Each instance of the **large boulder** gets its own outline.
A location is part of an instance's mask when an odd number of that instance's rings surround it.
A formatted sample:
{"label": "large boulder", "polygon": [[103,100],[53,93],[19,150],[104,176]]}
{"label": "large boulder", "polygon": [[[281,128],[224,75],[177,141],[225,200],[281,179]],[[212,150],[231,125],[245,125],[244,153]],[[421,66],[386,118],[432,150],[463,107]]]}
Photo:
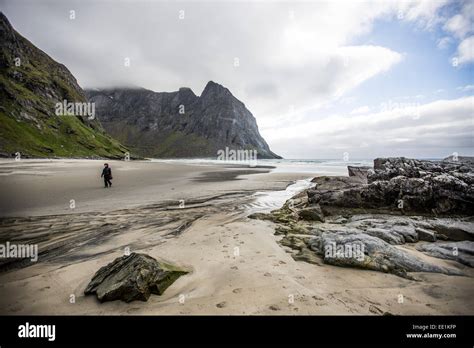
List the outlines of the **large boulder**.
{"label": "large boulder", "polygon": [[177,279],[188,272],[176,266],[166,263],[158,261],[152,257],[144,254],[132,253],[130,255],[119,257],[107,265],[99,269],[95,274],[85,290],[84,294],[96,294],[99,301],[103,302],[107,301],[120,300],[127,302],[136,300],[147,301],[151,294],[162,295],[165,290]]}

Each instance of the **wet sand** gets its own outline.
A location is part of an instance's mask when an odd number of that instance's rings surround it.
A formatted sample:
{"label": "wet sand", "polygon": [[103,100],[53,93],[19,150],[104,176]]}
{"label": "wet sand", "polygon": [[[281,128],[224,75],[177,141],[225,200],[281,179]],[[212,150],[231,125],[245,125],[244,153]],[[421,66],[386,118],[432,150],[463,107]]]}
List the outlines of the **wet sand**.
{"label": "wet sand", "polygon": [[[0,216],[29,216],[55,214],[66,214],[93,211],[101,212],[133,207],[167,201],[179,204],[179,200],[185,200],[232,191],[249,192],[260,190],[284,189],[293,179],[308,177],[309,175],[277,173],[262,177],[257,173],[268,173],[271,169],[264,167],[208,166],[142,161],[108,161],[112,169],[113,177],[113,187],[105,190],[103,181],[100,177],[104,162],[91,160],[22,160],[17,162],[10,160],[0,160],[0,182],[2,193],[0,201]],[[74,200],[74,209],[71,209],[71,200]],[[255,172],[258,175],[248,175]]]}
{"label": "wet sand", "polygon": [[[415,275],[422,281],[407,280],[394,275],[371,271],[297,262],[278,243],[271,222],[247,219],[250,211],[256,209],[254,191],[281,190],[294,181],[311,176],[307,174],[271,173],[268,168],[243,168],[143,162],[111,162],[115,187],[105,190],[99,177],[103,162],[82,160],[10,162],[0,162],[1,206],[0,242],[38,243],[40,253],[39,262],[5,263],[0,264],[0,314],[304,314],[439,314],[474,314],[470,299],[471,277],[419,273]],[[83,291],[95,272],[102,266],[123,254],[126,248],[186,267],[192,272],[178,279],[162,296],[152,295],[148,301],[127,303],[117,301],[100,304],[94,296],[84,296]],[[429,258],[440,264],[453,265],[451,261]],[[70,209],[70,199],[75,199],[76,208]]]}

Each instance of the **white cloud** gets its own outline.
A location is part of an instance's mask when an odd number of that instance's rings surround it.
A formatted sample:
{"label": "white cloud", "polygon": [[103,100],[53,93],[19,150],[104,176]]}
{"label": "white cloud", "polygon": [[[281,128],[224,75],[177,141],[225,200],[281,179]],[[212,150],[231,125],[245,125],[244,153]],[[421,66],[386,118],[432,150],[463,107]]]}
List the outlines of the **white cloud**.
{"label": "white cloud", "polygon": [[467,18],[460,14],[457,14],[449,19],[445,24],[444,27],[445,30],[450,32],[454,34],[455,36],[459,38],[463,38],[466,34],[470,32],[470,28],[471,24],[468,18]]}
{"label": "white cloud", "polygon": [[464,86],[460,86],[456,88],[458,90],[464,92],[468,92],[474,90],[474,85],[468,85]]}
{"label": "white cloud", "polygon": [[[472,63],[474,60],[474,52],[473,37],[471,34],[473,33],[474,13],[474,2],[470,1],[464,1],[460,10],[460,12],[454,15],[445,22],[443,29],[451,34],[460,41],[457,50],[457,59],[459,64],[463,64]],[[441,42],[443,39],[438,42],[438,47],[442,48],[447,46],[450,42]],[[470,38],[466,36],[471,35]]]}
{"label": "white cloud", "polygon": [[[454,151],[465,154],[473,154],[474,148],[474,128],[472,112],[474,105],[474,97],[465,97],[460,99],[448,100],[440,100],[425,104],[412,104],[403,107],[387,108],[374,112],[352,116],[336,115],[324,116],[305,123],[300,123],[265,136],[269,137],[274,144],[274,150],[284,155],[291,157],[292,151],[296,151],[306,158],[340,158],[344,151],[350,152],[352,158],[384,156],[393,155],[402,155],[405,151],[415,157],[423,157],[438,156],[442,153],[447,155]],[[288,150],[288,145],[296,143],[300,144],[297,148]],[[365,142],[369,145],[362,151],[360,145]]]}
{"label": "white cloud", "polygon": [[414,1],[401,1],[397,2],[399,11],[402,15],[404,20],[416,22],[419,26],[425,29],[431,30],[436,25],[443,21],[443,19],[438,13],[440,9],[450,2],[447,0],[416,0]]}
{"label": "white cloud", "polygon": [[462,41],[459,45],[457,51],[459,64],[463,64],[470,63],[474,62],[474,36],[470,36]]}
{"label": "white cloud", "polygon": [[451,33],[456,37],[460,39],[464,38],[465,36],[473,31],[474,11],[474,3],[471,1],[464,1],[460,13],[453,16],[444,24],[443,29]]}
{"label": "white cloud", "polygon": [[452,38],[447,36],[442,38],[437,41],[437,47],[440,49],[445,49],[449,47],[453,42]]}
{"label": "white cloud", "polygon": [[[3,10],[17,29],[35,44],[69,68],[83,87],[106,87],[129,85],[140,86],[157,91],[172,91],[184,86],[190,87],[199,95],[208,80],[213,80],[227,86],[236,97],[243,101],[256,117],[260,128],[274,150],[285,155],[288,147],[282,147],[283,141],[291,141],[287,146],[296,153],[297,148],[306,151],[305,144],[314,145],[312,140],[300,135],[313,132],[311,127],[322,130],[316,136],[331,141],[334,147],[348,146],[343,133],[335,135],[336,130],[349,124],[359,133],[357,124],[344,117],[336,116],[308,124],[307,115],[328,113],[334,105],[346,105],[355,102],[350,92],[365,82],[388,71],[398,64],[403,64],[404,55],[388,47],[372,44],[353,44],[362,36],[371,32],[373,24],[378,20],[394,20],[401,13],[401,20],[415,22],[420,28],[430,30],[444,20],[439,13],[448,0],[380,1],[251,2],[171,2],[167,1],[119,2],[111,6],[106,2],[94,2],[93,6],[74,0],[61,2],[45,0],[38,2],[5,0],[2,4]],[[460,63],[473,61],[468,42],[459,46]],[[372,149],[370,140],[359,134],[358,148]],[[389,134],[388,139],[413,139],[402,134]],[[131,57],[131,68],[124,68],[124,57]],[[358,110],[356,120],[373,110]],[[71,8],[76,10],[76,19],[71,21],[68,14]],[[451,30],[461,33],[463,26],[450,25]],[[438,46],[445,46],[451,39],[445,38],[438,41]],[[369,103],[363,96],[356,96],[360,104]],[[238,68],[233,65],[236,56],[241,64]],[[186,11],[184,19],[179,19],[180,10]],[[394,141],[405,145],[409,141]],[[24,13],[36,13],[27,17]],[[286,129],[295,130],[286,134]]]}
{"label": "white cloud", "polygon": [[351,111],[350,114],[359,114],[366,113],[370,111],[370,107],[368,106],[362,106],[360,107],[359,107]]}
{"label": "white cloud", "polygon": [[[71,70],[82,86],[87,88],[126,85],[140,86],[157,91],[172,91],[184,86],[190,87],[199,95],[208,80],[213,80],[227,86],[237,98],[241,99],[258,119],[273,119],[287,113],[292,104],[297,112],[318,108],[345,95],[360,84],[388,70],[402,60],[402,55],[386,47],[371,45],[350,45],[354,38],[370,32],[375,20],[389,16],[398,10],[399,5],[393,1],[353,2],[304,2],[300,3],[260,2],[245,3],[223,2],[140,2],[136,3],[122,2],[114,4],[112,16],[110,6],[102,1],[86,6],[81,1],[47,2],[6,1],[5,11],[19,31]],[[404,7],[413,19],[426,18],[434,13],[432,5],[423,1],[415,1]],[[69,18],[70,7],[76,9],[76,18],[73,22]],[[131,68],[125,68],[123,63],[125,56],[131,59]],[[179,20],[179,11],[185,9],[185,19]],[[240,66],[234,67],[234,57],[239,58]],[[37,14],[25,18],[24,12]]]}

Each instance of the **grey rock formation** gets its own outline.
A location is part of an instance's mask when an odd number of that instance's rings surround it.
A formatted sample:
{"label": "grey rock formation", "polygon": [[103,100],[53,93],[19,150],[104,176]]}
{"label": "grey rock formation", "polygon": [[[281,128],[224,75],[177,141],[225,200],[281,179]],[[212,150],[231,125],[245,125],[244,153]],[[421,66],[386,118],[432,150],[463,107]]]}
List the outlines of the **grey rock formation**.
{"label": "grey rock formation", "polygon": [[151,294],[155,294],[160,295],[177,279],[188,272],[175,266],[161,262],[147,255],[143,254],[132,253],[129,255],[118,258],[98,270],[85,290],[84,294],[96,294],[99,301],[103,302],[107,301],[120,300],[128,302],[136,300],[147,301]]}
{"label": "grey rock formation", "polygon": [[455,269],[445,268],[425,262],[418,258],[402,250],[392,246],[379,238],[363,234],[343,232],[324,233],[320,236],[314,237],[309,241],[311,249],[323,257],[325,263],[341,266],[347,266],[379,271],[388,273],[392,273],[407,278],[411,278],[406,272],[427,272],[442,273],[452,275],[461,275],[462,273]]}
{"label": "grey rock formation", "polygon": [[321,190],[316,198],[313,194],[312,202],[318,201],[323,209],[325,205],[338,207],[376,209],[382,208],[404,212],[444,214],[470,214],[474,209],[474,172],[472,164],[464,162],[443,162],[425,161],[402,158],[379,158],[374,161],[374,171],[368,171],[368,185],[352,185],[346,184],[344,188]]}
{"label": "grey rock formation", "polygon": [[89,100],[95,103],[98,117],[106,130],[110,134],[135,150],[143,156],[156,157],[216,157],[219,150],[225,150],[226,146],[230,150],[257,150],[257,158],[281,158],[270,150],[268,145],[260,135],[255,118],[241,101],[235,98],[228,89],[214,82],[210,81],[200,96],[196,96],[190,88],[181,88],[175,92],[155,92],[143,89],[88,90],[87,95]]}
{"label": "grey rock formation", "polygon": [[[472,245],[474,238],[474,218],[472,214],[473,200],[471,180],[473,172],[470,164],[421,161],[401,158],[375,160],[374,170],[367,170],[368,182],[364,183],[357,170],[353,170],[354,175],[347,177],[317,177],[312,180],[315,186],[294,196],[279,209],[267,214],[253,215],[249,217],[269,220],[277,224],[276,233],[282,236],[279,243],[290,250],[294,259],[316,264],[327,263],[340,266],[354,267],[392,273],[408,278],[412,278],[411,272],[433,272],[451,275],[463,275],[462,271],[450,266],[443,267],[422,258],[419,252],[424,252],[436,257],[451,259],[472,267]],[[459,256],[454,258],[451,251],[453,244],[436,242],[439,240],[465,241],[458,242]],[[416,246],[419,251],[409,252],[401,246],[407,243],[420,243],[420,241],[431,242]],[[362,256],[354,254],[354,250],[363,250]]]}
{"label": "grey rock formation", "polygon": [[319,221],[324,222],[324,215],[319,205],[315,205],[305,208],[304,208],[298,211],[298,214],[301,219],[312,221]]}
{"label": "grey rock formation", "polygon": [[463,241],[461,242],[428,243],[422,244],[417,246],[417,249],[431,256],[443,259],[447,259],[456,261],[474,268],[474,242],[470,241]]}

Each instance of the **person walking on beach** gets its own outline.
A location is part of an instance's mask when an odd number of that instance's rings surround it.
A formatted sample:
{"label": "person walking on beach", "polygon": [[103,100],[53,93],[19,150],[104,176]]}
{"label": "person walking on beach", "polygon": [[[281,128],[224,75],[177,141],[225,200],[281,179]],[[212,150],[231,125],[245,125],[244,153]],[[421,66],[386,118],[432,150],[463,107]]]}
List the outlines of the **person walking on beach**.
{"label": "person walking on beach", "polygon": [[112,181],[111,183],[112,177],[112,173],[111,169],[108,164],[109,163],[105,163],[104,166],[104,168],[101,175],[104,179],[104,182],[105,188],[111,187],[112,185]]}

